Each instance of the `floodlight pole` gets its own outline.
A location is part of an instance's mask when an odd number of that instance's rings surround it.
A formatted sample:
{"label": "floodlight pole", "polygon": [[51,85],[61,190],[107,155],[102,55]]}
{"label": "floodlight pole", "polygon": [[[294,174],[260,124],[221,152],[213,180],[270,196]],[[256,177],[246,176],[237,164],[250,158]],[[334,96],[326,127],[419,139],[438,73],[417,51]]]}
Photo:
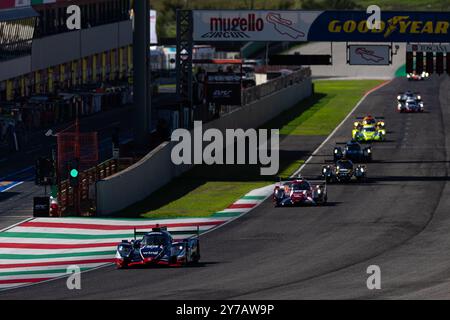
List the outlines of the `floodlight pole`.
{"label": "floodlight pole", "polygon": [[[78,162],[78,167],[80,164],[80,148],[81,150],[80,141],[80,133],[79,114],[82,101],[80,97],[79,99],[76,99],[75,107],[76,111],[75,128],[75,151],[74,149],[75,158]],[[80,193],[80,187],[78,182],[78,185],[74,186],[73,194],[74,200],[74,207],[76,215],[79,216],[81,215],[81,208],[80,204],[81,200]],[[78,180],[76,181],[79,181],[79,177]]]}

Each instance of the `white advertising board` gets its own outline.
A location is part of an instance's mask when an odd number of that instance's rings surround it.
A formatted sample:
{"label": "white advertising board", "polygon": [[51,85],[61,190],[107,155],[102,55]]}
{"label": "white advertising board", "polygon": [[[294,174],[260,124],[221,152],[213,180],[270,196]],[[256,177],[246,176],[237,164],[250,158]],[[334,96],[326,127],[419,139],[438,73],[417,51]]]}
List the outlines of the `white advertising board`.
{"label": "white advertising board", "polygon": [[349,45],[349,65],[390,65],[390,45],[372,45],[362,44],[360,45]]}
{"label": "white advertising board", "polygon": [[425,52],[439,52],[446,53],[450,52],[450,44],[408,44],[407,47],[407,51],[410,52],[414,51]]}
{"label": "white advertising board", "polygon": [[258,10],[254,11],[237,11],[233,10],[215,11],[193,11],[194,31],[193,35],[194,41],[306,41],[310,26],[323,11],[262,11]]}

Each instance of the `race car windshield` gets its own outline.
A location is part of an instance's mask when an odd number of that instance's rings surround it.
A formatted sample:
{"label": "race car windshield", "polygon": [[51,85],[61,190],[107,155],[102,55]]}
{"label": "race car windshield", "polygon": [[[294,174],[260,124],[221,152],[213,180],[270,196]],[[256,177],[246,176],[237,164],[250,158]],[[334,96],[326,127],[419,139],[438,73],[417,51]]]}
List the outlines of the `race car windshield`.
{"label": "race car windshield", "polygon": [[166,245],[169,243],[169,239],[166,236],[162,235],[146,235],[143,237],[142,244],[143,245]]}
{"label": "race car windshield", "polygon": [[347,150],[352,151],[358,151],[360,150],[360,146],[357,144],[351,144],[347,145]]}
{"label": "race car windshield", "polygon": [[373,119],[367,119],[369,120],[365,120],[366,124],[374,124],[377,122]]}
{"label": "race car windshield", "polygon": [[295,183],[292,187],[294,192],[299,191],[309,190],[310,188],[310,184],[304,181],[303,182]]}
{"label": "race car windshield", "polygon": [[364,128],[364,131],[367,132],[374,132],[375,130],[375,128],[371,127],[367,127],[369,128]]}

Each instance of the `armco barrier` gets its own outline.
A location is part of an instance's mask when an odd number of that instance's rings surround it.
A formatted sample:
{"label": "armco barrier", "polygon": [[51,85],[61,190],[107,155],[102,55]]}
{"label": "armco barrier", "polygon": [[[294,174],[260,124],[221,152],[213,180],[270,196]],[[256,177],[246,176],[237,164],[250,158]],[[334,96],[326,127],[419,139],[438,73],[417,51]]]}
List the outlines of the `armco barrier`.
{"label": "armco barrier", "polygon": [[[97,215],[106,215],[116,212],[144,199],[152,193],[192,167],[191,165],[174,165],[171,161],[172,142],[164,142],[138,162],[126,169],[114,175],[97,182]],[[291,108],[305,98],[312,94],[312,85],[310,77],[303,77],[302,81],[295,82],[265,96],[216,120],[204,124],[202,129],[217,128],[223,132],[227,129],[235,129],[239,128],[246,129],[259,127],[287,109]]]}

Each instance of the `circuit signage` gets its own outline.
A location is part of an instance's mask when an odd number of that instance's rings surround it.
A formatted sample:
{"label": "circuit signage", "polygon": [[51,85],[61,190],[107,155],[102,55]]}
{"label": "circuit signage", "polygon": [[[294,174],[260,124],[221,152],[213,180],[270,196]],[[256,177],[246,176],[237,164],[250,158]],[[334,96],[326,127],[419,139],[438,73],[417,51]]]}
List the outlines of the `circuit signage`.
{"label": "circuit signage", "polygon": [[290,11],[240,10],[193,10],[193,17],[194,24],[193,33],[193,41],[294,41],[298,42],[305,41],[324,41],[349,42],[353,41],[376,42],[450,42],[450,12],[408,12],[386,11],[381,12],[381,18],[379,28],[369,28],[367,22],[370,16],[364,11],[312,11],[294,10]]}

